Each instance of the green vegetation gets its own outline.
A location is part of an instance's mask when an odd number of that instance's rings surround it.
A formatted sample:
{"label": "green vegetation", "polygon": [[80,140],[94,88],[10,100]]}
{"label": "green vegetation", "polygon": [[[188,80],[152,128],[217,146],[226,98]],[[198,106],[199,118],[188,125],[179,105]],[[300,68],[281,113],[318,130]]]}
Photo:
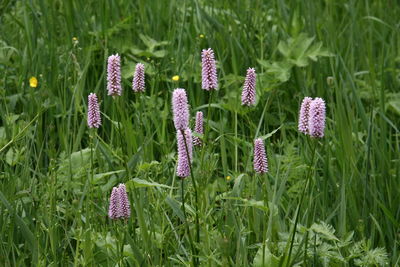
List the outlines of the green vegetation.
{"label": "green vegetation", "polygon": [[[400,262],[400,6],[393,0],[260,1],[148,0],[129,1],[117,0],[78,1],[40,0],[2,0],[0,7],[0,265],[9,266],[156,266],[175,266],[197,264],[207,266],[274,266],[398,266]],[[198,202],[190,176],[184,180],[187,224],[182,209],[180,178],[175,175],[176,155],[176,133],[172,122],[171,101],[172,90],[179,87],[187,90],[191,108],[192,126],[195,112],[201,110],[209,119],[206,146],[194,151],[193,175],[197,185]],[[297,131],[298,109],[304,96],[322,97],[327,103],[327,122],[324,139],[313,140]],[[131,203],[132,215],[128,221],[111,221],[107,216],[110,192],[119,183],[126,183]],[[219,90],[212,95],[201,89],[201,49],[213,47],[218,64]],[[108,55],[119,53],[122,59],[123,96],[115,99],[106,95],[106,65]],[[247,67],[255,67],[257,74],[257,105],[246,109],[240,105],[241,90]],[[255,175],[252,167],[253,139],[262,136],[266,145],[270,170],[267,175]],[[94,91],[100,98],[103,124],[96,132],[87,128],[87,95]],[[146,65],[146,94],[134,94],[131,88],[134,67],[139,61]],[[196,206],[199,210],[200,242],[196,236]],[[294,236],[294,224],[303,190],[304,195]]]}

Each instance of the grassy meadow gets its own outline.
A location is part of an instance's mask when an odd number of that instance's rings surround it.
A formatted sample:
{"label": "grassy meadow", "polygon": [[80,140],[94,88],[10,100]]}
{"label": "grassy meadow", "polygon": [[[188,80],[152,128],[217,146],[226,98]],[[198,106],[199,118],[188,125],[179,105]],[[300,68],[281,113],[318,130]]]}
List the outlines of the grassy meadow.
{"label": "grassy meadow", "polygon": [[[400,266],[400,4],[394,0],[321,0],[315,1],[285,0],[135,0],[62,1],[58,0],[2,0],[0,7],[0,266],[351,266]],[[174,88],[186,88],[190,106],[191,128],[197,111],[203,111],[205,124],[204,145],[193,150],[192,176],[182,179],[176,176],[177,146],[171,103]],[[312,138],[297,131],[301,101],[306,96],[324,98],[326,105],[326,125],[324,138]],[[133,212],[128,220],[112,220],[107,216],[112,187],[125,183]],[[201,50],[213,48],[217,60],[218,90],[209,92],[201,89]],[[117,52],[121,57],[123,95],[119,97],[107,96],[107,57]],[[241,96],[246,70],[253,66],[257,73],[257,101],[254,107],[241,106]],[[270,171],[262,176],[253,171],[253,142],[258,136],[264,140]],[[89,129],[87,122],[87,99],[90,92],[96,93],[100,102],[102,124],[99,129]],[[145,65],[146,92],[137,94],[132,91],[132,78],[137,62]]]}

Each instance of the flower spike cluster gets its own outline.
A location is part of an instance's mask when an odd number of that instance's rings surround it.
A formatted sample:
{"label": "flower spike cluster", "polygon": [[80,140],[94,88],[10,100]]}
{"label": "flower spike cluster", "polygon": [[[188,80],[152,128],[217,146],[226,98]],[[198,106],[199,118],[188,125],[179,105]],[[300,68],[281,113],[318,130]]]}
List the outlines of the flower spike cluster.
{"label": "flower spike cluster", "polygon": [[88,97],[88,111],[87,120],[89,128],[98,128],[101,126],[101,122],[100,111],[97,97],[95,93],[90,93]]}
{"label": "flower spike cluster", "polygon": [[310,106],[309,115],[309,135],[315,138],[321,138],[324,136],[325,120],[325,111],[326,113],[325,103],[323,99],[321,98],[316,98],[311,102]]}
{"label": "flower spike cluster", "polygon": [[120,58],[120,57],[117,53],[116,55],[112,55],[108,57],[107,76],[107,83],[108,95],[113,96],[117,96],[115,95],[121,96],[122,92],[121,79]]}
{"label": "flower spike cluster", "polygon": [[[193,143],[191,130],[188,128],[184,131],[184,135],[183,136],[182,131],[178,130],[177,133],[178,158],[178,163],[176,172],[178,177],[184,178],[189,176],[190,174],[190,166],[192,159],[192,150],[193,152],[192,143]],[[186,146],[185,144],[186,141]]]}
{"label": "flower spike cluster", "polygon": [[315,138],[322,138],[324,135],[326,110],[325,103],[323,99],[318,97],[313,100],[313,99],[309,97],[305,97],[302,102],[300,110],[299,119],[298,130],[303,133]]}
{"label": "flower spike cluster", "polygon": [[300,110],[299,118],[298,129],[299,131],[305,134],[308,134],[308,129],[309,113],[310,105],[312,101],[312,98],[310,97],[305,97],[302,102]]}
{"label": "flower spike cluster", "polygon": [[185,130],[189,125],[189,107],[186,93],[185,89],[184,89],[179,88],[174,90],[172,100],[173,113],[174,123],[176,130]]}
{"label": "flower spike cluster", "polygon": [[268,172],[268,163],[266,154],[263,140],[260,138],[259,138],[254,141],[254,159],[253,163],[254,165],[254,169],[256,173],[263,174]]}
{"label": "flower spike cluster", "polygon": [[125,185],[121,183],[118,187],[113,187],[112,192],[110,197],[110,201],[108,214],[109,218],[114,219],[124,218],[127,219],[130,217],[131,212],[130,208],[130,204],[126,190],[126,189]]}
{"label": "flower spike cluster", "polygon": [[202,52],[202,89],[209,91],[212,90],[216,90],[218,86],[218,82],[216,64],[213,51],[210,47],[209,49],[204,49]]}
{"label": "flower spike cluster", "polygon": [[132,84],[132,88],[134,92],[144,92],[145,90],[145,68],[144,64],[140,63],[139,62],[136,66],[133,80]]}
{"label": "flower spike cluster", "polygon": [[[194,132],[199,134],[203,134],[204,131],[203,126],[203,112],[200,111],[196,113],[195,128]],[[195,136],[194,138],[193,136],[193,144],[196,146],[200,146],[202,145],[202,141],[201,138]]]}
{"label": "flower spike cluster", "polygon": [[256,73],[254,68],[248,68],[247,73],[243,88],[242,95],[242,105],[250,106],[255,104],[256,100]]}

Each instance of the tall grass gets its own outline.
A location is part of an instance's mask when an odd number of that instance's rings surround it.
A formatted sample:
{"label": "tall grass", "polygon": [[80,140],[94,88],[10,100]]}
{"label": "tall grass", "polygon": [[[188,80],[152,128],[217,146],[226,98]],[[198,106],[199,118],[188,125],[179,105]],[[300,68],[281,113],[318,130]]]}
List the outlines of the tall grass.
{"label": "tall grass", "polygon": [[[399,22],[400,6],[394,1],[280,1],[143,1],[49,1],[45,0],[19,1],[6,0],[0,3],[0,122],[0,262],[7,266],[46,265],[184,265],[199,264],[209,266],[291,266],[374,266],[399,264],[400,181],[399,142],[400,109]],[[205,147],[194,150],[193,175],[197,182],[198,198],[196,203],[193,180],[185,179],[182,193],[180,178],[175,176],[176,144],[171,109],[172,90],[179,87],[187,89],[193,119],[196,111],[203,110],[206,124]],[[298,109],[303,96],[323,97],[327,104],[327,128],[323,139],[315,141],[297,133]],[[110,221],[107,217],[108,200],[112,187],[121,182],[126,182],[132,204],[132,216],[127,223]],[[218,63],[220,88],[211,96],[201,88],[201,49],[213,47]],[[116,99],[106,96],[106,58],[115,52],[122,55],[123,97]],[[255,67],[258,74],[256,107],[247,109],[240,107],[241,88],[247,67]],[[268,175],[255,176],[252,167],[252,143],[257,136],[265,139],[270,168]],[[87,95],[94,91],[100,98],[103,124],[97,132],[88,131],[86,119]],[[146,94],[138,95],[131,91],[132,74],[137,61],[146,64]],[[191,249],[182,208],[183,201],[191,236],[196,238],[196,214],[200,222],[200,242],[193,238],[195,249]],[[29,87],[30,76],[38,77],[38,88]],[[300,209],[299,204],[306,182],[307,186]],[[171,80],[173,75],[179,75],[179,81]],[[296,210],[300,211],[295,229]]]}

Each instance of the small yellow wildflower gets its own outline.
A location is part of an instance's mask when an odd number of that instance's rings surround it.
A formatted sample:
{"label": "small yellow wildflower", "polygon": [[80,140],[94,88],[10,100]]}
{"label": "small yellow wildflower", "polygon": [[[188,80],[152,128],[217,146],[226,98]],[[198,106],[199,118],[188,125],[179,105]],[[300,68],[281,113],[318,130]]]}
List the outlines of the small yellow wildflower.
{"label": "small yellow wildflower", "polygon": [[76,46],[77,46],[79,42],[78,43],[78,38],[77,37],[73,37],[72,40],[73,45]]}
{"label": "small yellow wildflower", "polygon": [[200,34],[199,37],[201,38],[205,38],[205,35],[204,34]]}
{"label": "small yellow wildflower", "polygon": [[227,176],[226,179],[228,181],[232,180],[231,179],[231,176]]}
{"label": "small yellow wildflower", "polygon": [[37,78],[32,76],[29,80],[30,87],[35,88],[37,87],[38,83],[38,82]]}
{"label": "small yellow wildflower", "polygon": [[172,77],[172,80],[175,81],[179,81],[180,78],[179,75],[176,75]]}

